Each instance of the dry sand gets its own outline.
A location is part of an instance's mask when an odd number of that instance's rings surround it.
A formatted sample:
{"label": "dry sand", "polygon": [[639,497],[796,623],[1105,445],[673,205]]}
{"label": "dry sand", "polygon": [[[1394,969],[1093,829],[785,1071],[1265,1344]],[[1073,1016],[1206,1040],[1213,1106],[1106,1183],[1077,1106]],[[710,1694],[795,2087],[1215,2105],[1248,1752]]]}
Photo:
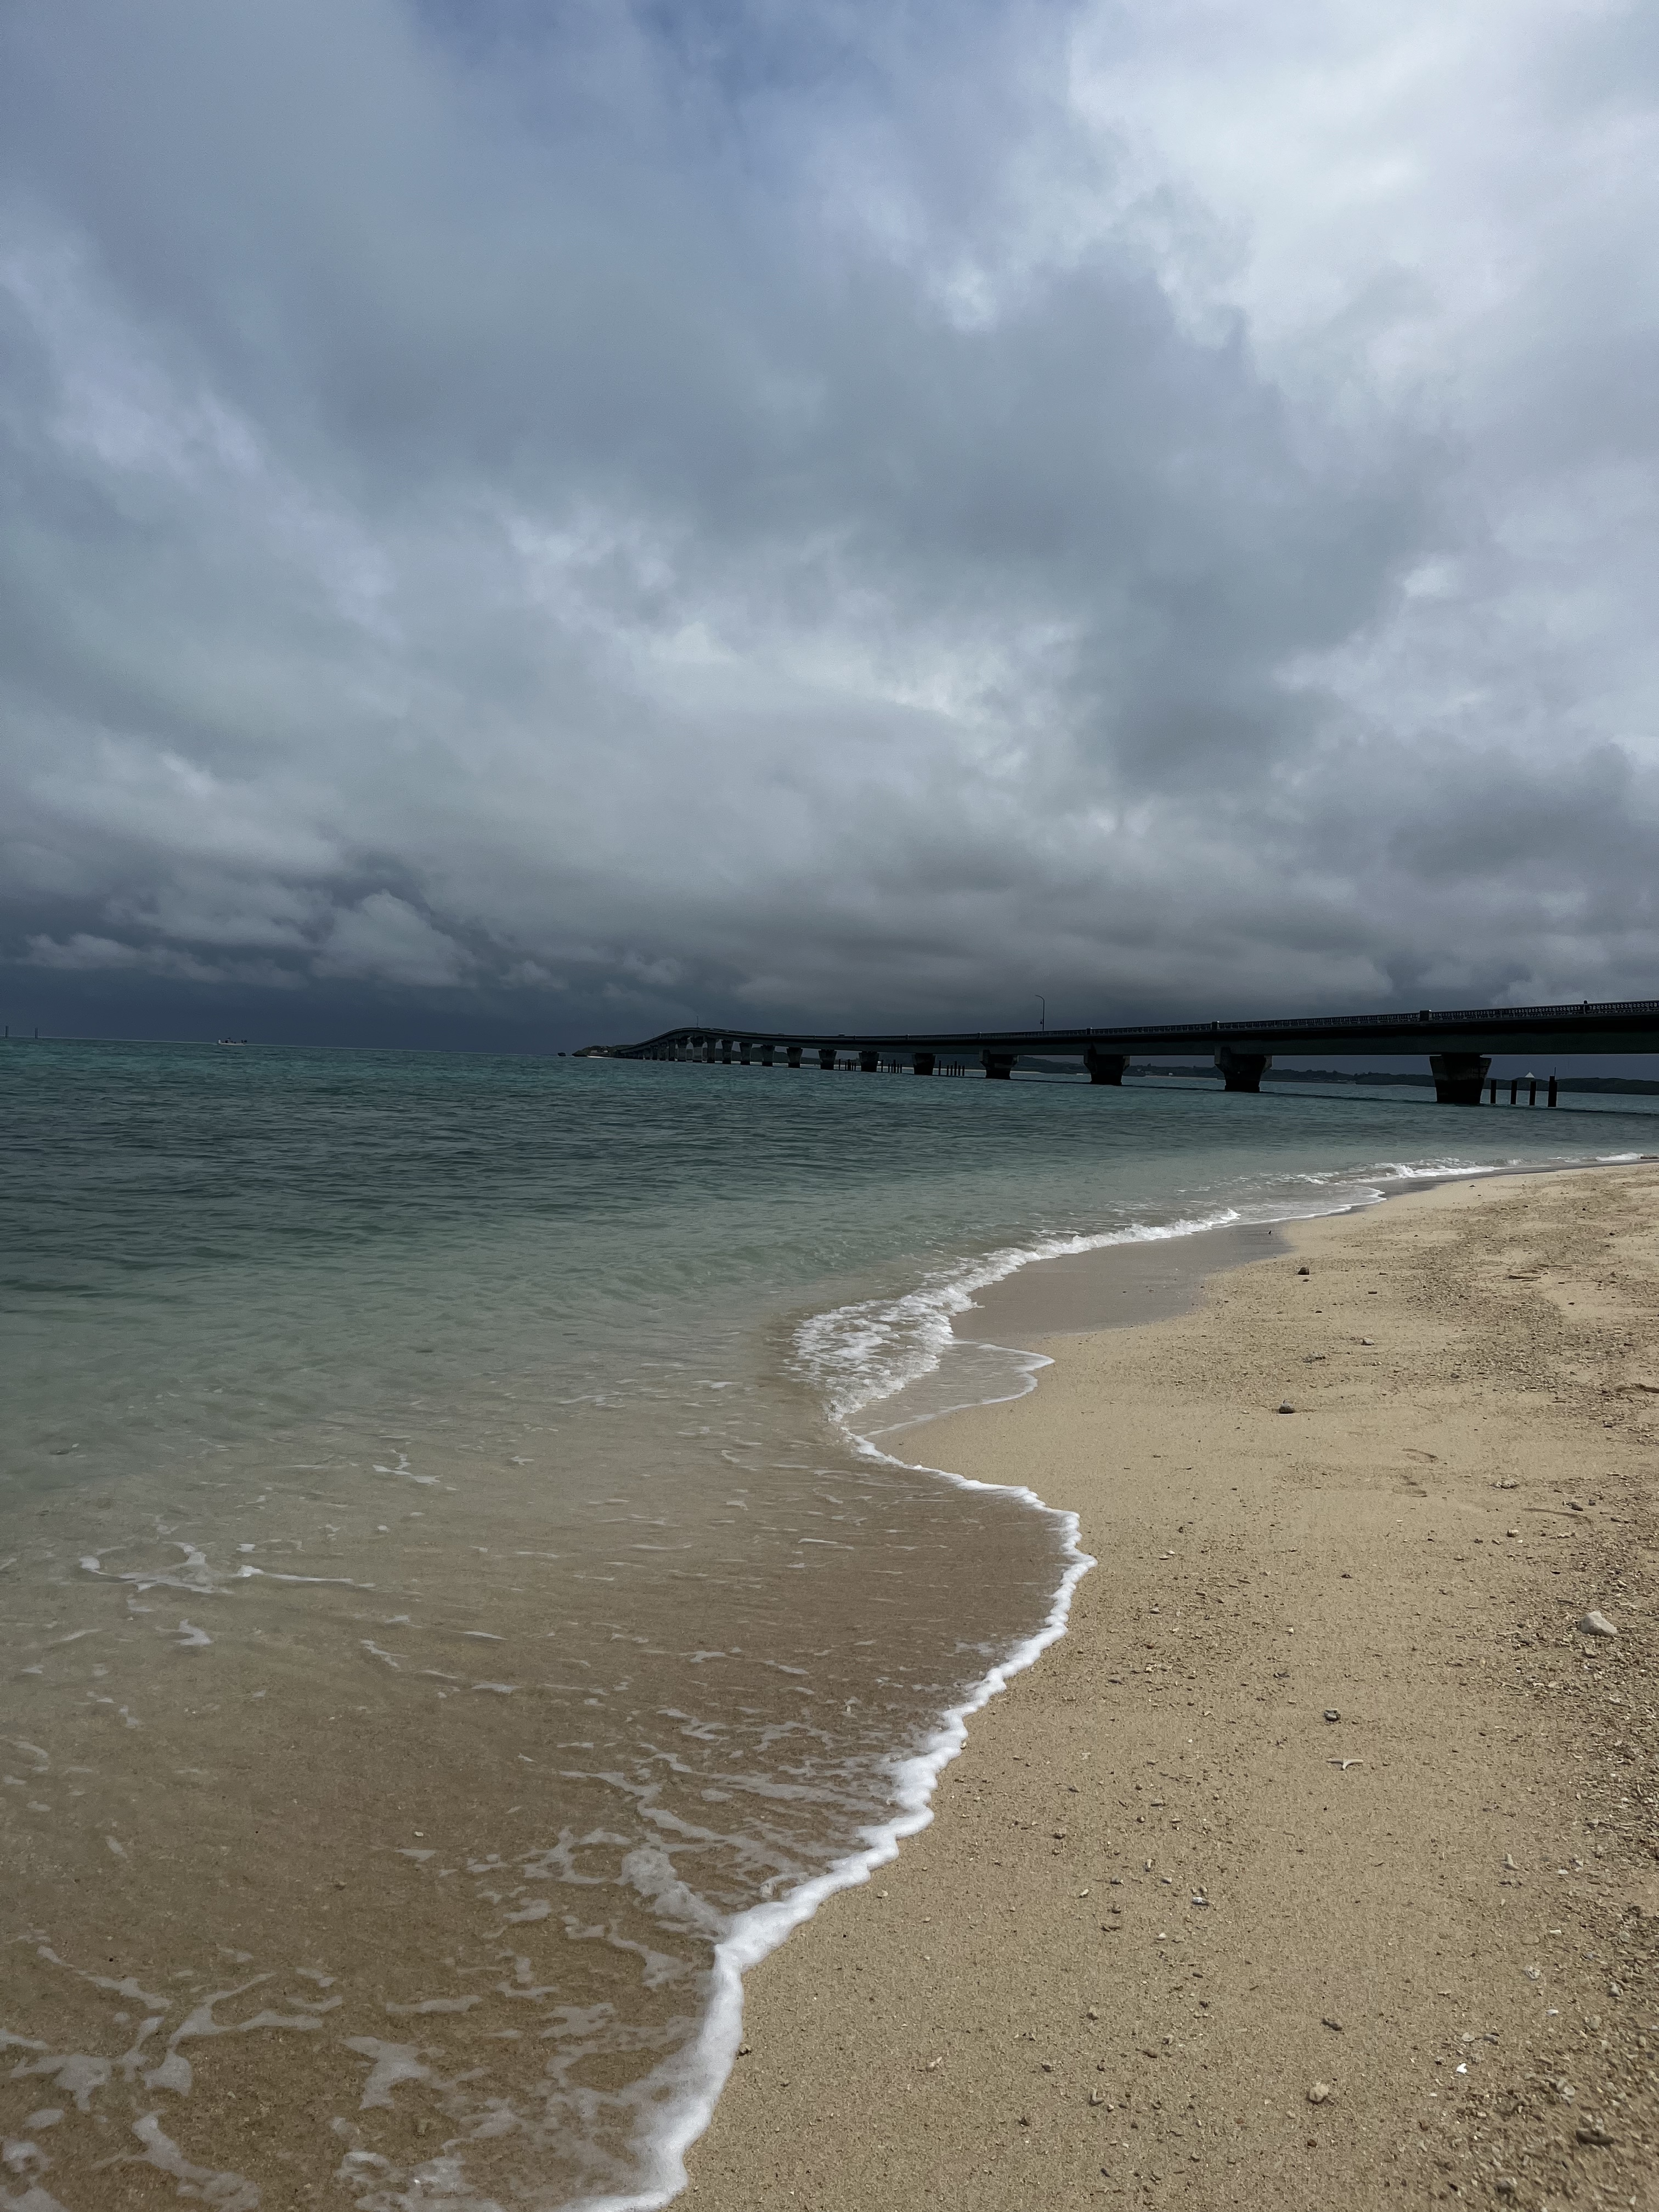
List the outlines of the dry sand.
{"label": "dry sand", "polygon": [[[1363,2207],[1446,2197],[1519,2205],[1659,2205],[1659,1978],[1656,1978],[1656,1445],[1659,1443],[1659,1171],[1644,1166],[1456,1185],[1290,1233],[1284,1255],[1215,1277],[1185,1317],[1047,1341],[1055,1361],[1031,1396],[927,1429],[932,1460],[986,1479],[1019,1480],[1077,1512],[1098,1567],[1080,1583],[1069,1634],[971,1723],[968,1750],[942,1778],[936,1820],[866,1887],[840,1894],[750,1978],[744,2052],[691,2167],[696,2212],[861,2212],[905,2206],[1037,2212],[1107,2202],[1206,2207]],[[1576,1631],[1591,1607],[1619,1625],[1613,1640]]]}

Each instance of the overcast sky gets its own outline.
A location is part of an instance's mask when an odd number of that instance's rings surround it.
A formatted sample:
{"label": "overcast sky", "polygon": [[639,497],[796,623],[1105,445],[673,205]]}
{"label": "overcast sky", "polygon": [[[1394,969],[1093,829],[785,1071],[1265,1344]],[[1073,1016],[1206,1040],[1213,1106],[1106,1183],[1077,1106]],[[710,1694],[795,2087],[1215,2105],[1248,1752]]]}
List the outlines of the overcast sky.
{"label": "overcast sky", "polygon": [[0,24],[0,997],[14,1026],[561,1044],[642,1036],[678,1019],[1026,1022],[1045,992],[1051,1021],[1659,995],[1659,12],[1610,0],[14,0]]}

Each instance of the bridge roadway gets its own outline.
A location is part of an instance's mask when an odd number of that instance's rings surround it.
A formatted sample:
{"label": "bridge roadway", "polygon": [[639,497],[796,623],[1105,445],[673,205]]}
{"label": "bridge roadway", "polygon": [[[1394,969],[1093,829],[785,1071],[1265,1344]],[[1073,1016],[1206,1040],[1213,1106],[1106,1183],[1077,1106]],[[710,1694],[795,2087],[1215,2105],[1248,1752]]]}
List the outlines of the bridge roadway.
{"label": "bridge roadway", "polygon": [[1275,1053],[1297,1057],[1428,1056],[1441,1103],[1478,1105],[1493,1054],[1556,1058],[1569,1054],[1659,1053],[1659,1000],[1654,1000],[1188,1024],[1134,1024],[1081,1029],[884,1034],[750,1030],[702,1024],[678,1028],[638,1043],[607,1048],[610,1057],[723,1060],[799,1066],[809,1054],[826,1070],[854,1059],[866,1073],[908,1060],[915,1073],[932,1075],[942,1062],[977,1061],[988,1078],[1006,1079],[1021,1056],[1079,1059],[1097,1084],[1119,1085],[1129,1060],[1151,1054],[1212,1057],[1228,1091],[1255,1092]]}

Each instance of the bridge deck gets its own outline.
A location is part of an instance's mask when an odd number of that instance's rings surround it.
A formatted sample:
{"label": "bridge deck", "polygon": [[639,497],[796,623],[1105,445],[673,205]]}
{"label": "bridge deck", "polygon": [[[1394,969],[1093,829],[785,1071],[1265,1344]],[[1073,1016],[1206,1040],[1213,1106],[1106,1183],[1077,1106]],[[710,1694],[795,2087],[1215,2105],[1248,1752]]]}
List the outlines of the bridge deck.
{"label": "bridge deck", "polygon": [[769,1031],[702,1024],[680,1026],[637,1043],[610,1048],[611,1056],[650,1059],[684,1047],[875,1053],[884,1056],[1023,1054],[1079,1058],[1090,1051],[1207,1056],[1225,1047],[1232,1054],[1354,1056],[1445,1054],[1549,1054],[1659,1053],[1659,1000],[1455,1010],[1225,1022],[1117,1025],[1095,1028],[911,1032],[829,1032],[800,1028]]}

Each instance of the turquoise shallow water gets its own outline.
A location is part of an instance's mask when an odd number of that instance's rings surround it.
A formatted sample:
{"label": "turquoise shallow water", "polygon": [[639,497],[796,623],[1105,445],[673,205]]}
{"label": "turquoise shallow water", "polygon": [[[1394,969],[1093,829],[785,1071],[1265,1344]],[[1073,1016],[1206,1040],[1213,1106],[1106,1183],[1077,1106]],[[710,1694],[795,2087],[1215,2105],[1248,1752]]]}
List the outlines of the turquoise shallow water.
{"label": "turquoise shallow water", "polygon": [[30,1045],[0,1056],[11,1175],[1,1208],[0,1288],[8,1319],[9,1483],[48,1482],[63,1456],[121,1472],[188,1450],[262,1441],[276,1424],[331,1415],[374,1420],[412,1396],[491,1395],[509,1375],[556,1389],[619,1388],[621,1374],[746,1338],[760,1315],[847,1287],[908,1289],[925,1273],[1010,1244],[1249,1207],[1326,1204],[1345,1176],[1644,1149],[1659,1120],[1620,1114],[1447,1113],[1413,1093],[1376,1099],[1272,1093],[1249,1102],[1175,1084],[1115,1091],[1054,1083],[1003,1085],[625,1063],[180,1046]]}
{"label": "turquoise shallow water", "polygon": [[[17,1784],[0,1802],[15,1884],[5,2020],[31,2052],[3,2094],[7,2134],[35,2129],[41,2185],[78,2212],[115,2137],[163,2174],[185,2161],[228,2203],[340,2191],[365,2206],[660,2202],[731,2048],[731,1969],[777,1938],[810,1883],[842,1879],[920,1803],[957,1711],[1051,1625],[1070,1554],[1061,1517],[860,1451],[898,1387],[954,1403],[1024,1386],[1020,1363],[949,1339],[971,1285],[1066,1244],[1363,1203],[1401,1176],[1652,1150],[1659,1119],[1621,1113],[1451,1112],[1423,1097],[941,1081],[671,1065],[185,1047],[27,1044],[0,1052],[9,1167],[0,1217],[6,1430],[0,1497]],[[270,2120],[252,2146],[238,2113],[253,2067]]]}

